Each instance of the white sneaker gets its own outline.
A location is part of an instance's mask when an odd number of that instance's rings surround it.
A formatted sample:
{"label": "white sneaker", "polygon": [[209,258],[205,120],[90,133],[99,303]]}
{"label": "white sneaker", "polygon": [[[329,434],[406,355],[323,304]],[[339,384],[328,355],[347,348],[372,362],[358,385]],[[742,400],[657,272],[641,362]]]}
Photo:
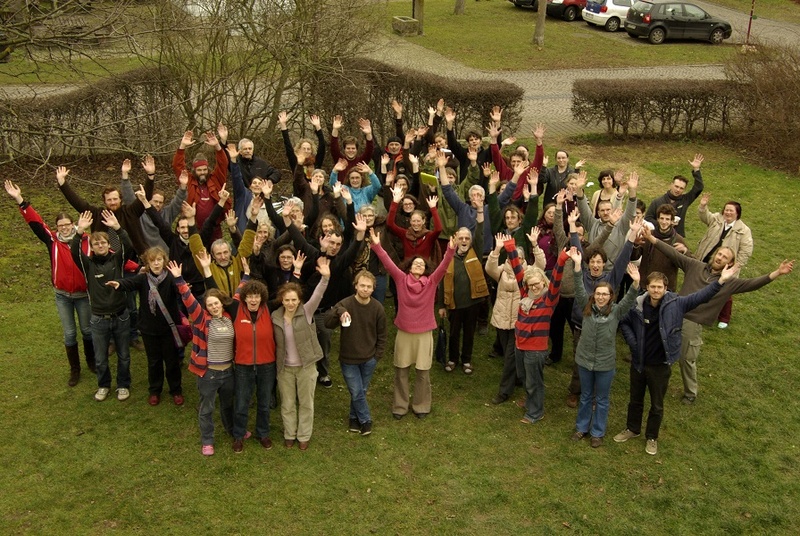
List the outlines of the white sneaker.
{"label": "white sneaker", "polygon": [[718,324],[718,328],[721,329],[725,329],[728,327],[728,323],[723,322],[719,322]]}
{"label": "white sneaker", "polygon": [[130,395],[129,389],[125,388],[118,388],[117,391],[117,397],[119,401],[123,401],[129,399]]}
{"label": "white sneaker", "polygon": [[94,396],[95,400],[98,401],[104,401],[107,397],[110,390],[109,388],[101,387],[96,392]]}
{"label": "white sneaker", "polygon": [[646,443],[646,453],[650,455],[656,455],[658,451],[658,447],[657,440],[655,439],[648,439]]}

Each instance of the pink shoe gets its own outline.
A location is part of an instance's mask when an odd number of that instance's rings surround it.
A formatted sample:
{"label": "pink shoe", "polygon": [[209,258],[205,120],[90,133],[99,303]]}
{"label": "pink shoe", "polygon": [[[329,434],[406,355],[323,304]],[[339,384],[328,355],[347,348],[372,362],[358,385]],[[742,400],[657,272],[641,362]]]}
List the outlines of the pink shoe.
{"label": "pink shoe", "polygon": [[203,456],[210,456],[214,455],[214,446],[212,445],[203,445],[201,451]]}
{"label": "pink shoe", "polygon": [[246,440],[252,437],[252,433],[250,431],[246,431],[246,432],[243,439]]}

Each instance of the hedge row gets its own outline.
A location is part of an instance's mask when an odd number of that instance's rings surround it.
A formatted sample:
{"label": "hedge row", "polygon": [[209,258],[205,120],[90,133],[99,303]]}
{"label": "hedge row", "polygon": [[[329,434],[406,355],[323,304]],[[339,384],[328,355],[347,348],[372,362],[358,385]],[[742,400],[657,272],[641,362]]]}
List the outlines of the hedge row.
{"label": "hedge row", "polygon": [[733,118],[738,111],[738,103],[731,82],[723,80],[695,80],[687,79],[665,80],[639,80],[588,79],[574,81],[572,111],[574,118],[588,125],[605,123],[607,134],[626,137],[633,134],[643,135],[656,133],[660,134],[705,135],[712,132],[724,132],[730,128]]}

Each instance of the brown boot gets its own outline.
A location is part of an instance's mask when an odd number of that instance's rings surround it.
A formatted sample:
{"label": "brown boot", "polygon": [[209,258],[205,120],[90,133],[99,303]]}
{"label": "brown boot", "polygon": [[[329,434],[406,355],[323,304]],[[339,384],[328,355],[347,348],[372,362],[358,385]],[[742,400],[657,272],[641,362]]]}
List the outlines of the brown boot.
{"label": "brown boot", "polygon": [[94,374],[96,374],[95,352],[93,344],[93,340],[91,338],[87,339],[83,339],[84,353],[87,366],[90,371]]}
{"label": "brown boot", "polygon": [[81,368],[80,365],[80,359],[78,345],[76,344],[69,346],[65,346],[66,351],[70,368],[70,376],[68,382],[68,386],[73,387],[79,382]]}

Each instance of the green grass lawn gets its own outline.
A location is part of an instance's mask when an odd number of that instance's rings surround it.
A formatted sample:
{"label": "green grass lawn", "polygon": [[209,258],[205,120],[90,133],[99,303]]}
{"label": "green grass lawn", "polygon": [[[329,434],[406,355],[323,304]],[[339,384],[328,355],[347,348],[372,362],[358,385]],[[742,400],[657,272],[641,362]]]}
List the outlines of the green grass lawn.
{"label": "green grass lawn", "polygon": [[752,6],[754,5],[754,18],[758,17],[787,22],[800,23],[800,10],[797,2],[793,0],[713,0],[713,3],[722,6],[749,14]]}
{"label": "green grass lawn", "polygon": [[[520,410],[509,402],[493,408],[487,404],[498,388],[501,363],[486,357],[493,335],[477,340],[474,376],[432,370],[434,405],[430,418],[394,421],[390,414],[392,387],[391,349],[378,367],[368,396],[375,422],[374,434],[366,438],[345,432],[349,398],[334,357],[334,388],[317,390],[314,435],[308,452],[282,448],[280,414],[272,412],[274,450],[266,452],[254,441],[247,441],[243,455],[234,455],[218,424],[216,456],[205,458],[200,455],[194,377],[184,370],[185,406],[179,409],[166,400],[156,407],[148,407],[145,353],[133,350],[131,400],[94,402],[95,381],[86,372],[76,388],[67,388],[67,366],[51,290],[46,252],[24,223],[12,201],[5,197],[0,225],[0,354],[3,358],[0,393],[3,435],[0,454],[6,468],[0,483],[0,515],[7,534],[163,533],[168,534],[550,534],[568,531],[583,534],[792,534],[800,522],[798,464],[800,449],[797,350],[799,273],[783,278],[760,291],[736,297],[729,330],[707,329],[699,365],[700,397],[694,407],[680,405],[681,381],[676,367],[669,390],[657,457],[645,455],[642,438],[616,445],[609,437],[624,428],[629,379],[624,346],[619,342],[618,373],[614,381],[607,442],[599,450],[569,441],[576,413],[564,405],[572,358],[546,370],[546,419],[533,427],[519,424]],[[641,195],[648,200],[665,191],[673,174],[689,172],[688,160],[698,151],[706,155],[703,171],[715,210],[728,198],[742,201],[744,221],[754,230],[755,252],[743,278],[770,272],[784,257],[798,257],[797,242],[787,235],[800,216],[798,178],[744,162],[732,151],[713,143],[607,143],[586,137],[566,144],[574,158],[587,158],[590,177],[601,168],[623,166],[642,175]],[[22,179],[22,193],[50,220],[66,204],[49,176],[46,187]],[[687,243],[695,247],[703,230],[694,210],[689,210]],[[87,176],[77,163],[71,176]],[[116,177],[113,169],[95,183]],[[19,177],[5,168],[0,178]]]}

